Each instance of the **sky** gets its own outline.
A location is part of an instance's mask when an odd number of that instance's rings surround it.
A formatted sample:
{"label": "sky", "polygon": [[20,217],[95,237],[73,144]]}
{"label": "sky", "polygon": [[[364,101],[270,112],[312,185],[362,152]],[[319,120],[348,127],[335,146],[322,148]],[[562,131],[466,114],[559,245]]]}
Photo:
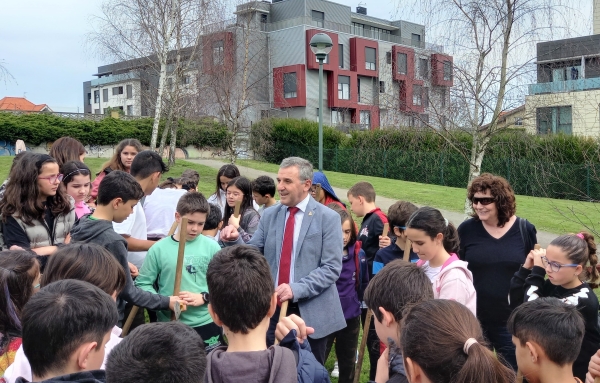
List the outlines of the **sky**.
{"label": "sky", "polygon": [[[91,80],[98,66],[110,63],[108,59],[96,56],[86,45],[86,35],[90,30],[90,16],[99,13],[101,0],[59,0],[55,1],[43,0],[22,0],[20,1],[4,1],[0,15],[0,63],[9,71],[13,78],[4,79],[0,78],[0,98],[6,96],[25,97],[35,104],[48,104],[54,111],[71,112],[83,112],[82,82]],[[366,6],[369,15],[386,19],[404,19],[408,21],[421,22],[417,17],[404,17],[397,11],[396,0],[332,0],[352,7],[353,12],[357,5]],[[591,9],[591,0],[580,0],[581,7]],[[584,35],[592,31],[582,31]]]}

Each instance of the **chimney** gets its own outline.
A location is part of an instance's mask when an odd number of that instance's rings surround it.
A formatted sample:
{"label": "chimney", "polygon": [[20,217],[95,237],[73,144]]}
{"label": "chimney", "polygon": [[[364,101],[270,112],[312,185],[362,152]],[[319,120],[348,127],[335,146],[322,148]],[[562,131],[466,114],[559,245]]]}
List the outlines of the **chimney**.
{"label": "chimney", "polygon": [[593,35],[600,34],[600,0],[594,0],[593,3]]}
{"label": "chimney", "polygon": [[[358,6],[356,8],[356,13],[360,14],[367,15],[367,9],[366,7]],[[600,1],[600,0],[594,0],[596,1]]]}

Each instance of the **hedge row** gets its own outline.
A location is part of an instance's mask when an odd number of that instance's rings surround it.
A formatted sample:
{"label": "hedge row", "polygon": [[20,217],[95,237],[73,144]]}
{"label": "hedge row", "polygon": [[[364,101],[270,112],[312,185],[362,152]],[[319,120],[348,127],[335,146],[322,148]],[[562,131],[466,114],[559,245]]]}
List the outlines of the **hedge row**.
{"label": "hedge row", "polygon": [[[29,144],[37,145],[47,142],[54,142],[58,137],[69,136],[77,139],[85,145],[114,145],[125,138],[136,138],[146,145],[150,144],[153,119],[149,118],[129,120],[109,118],[105,118],[101,120],[75,119],[57,116],[50,114],[24,114],[0,113],[0,139],[13,142],[20,138]],[[178,136],[178,145],[182,146],[211,147],[226,148],[231,136],[226,126],[209,119],[195,121],[185,120],[179,121]],[[165,123],[161,120],[159,138]]]}

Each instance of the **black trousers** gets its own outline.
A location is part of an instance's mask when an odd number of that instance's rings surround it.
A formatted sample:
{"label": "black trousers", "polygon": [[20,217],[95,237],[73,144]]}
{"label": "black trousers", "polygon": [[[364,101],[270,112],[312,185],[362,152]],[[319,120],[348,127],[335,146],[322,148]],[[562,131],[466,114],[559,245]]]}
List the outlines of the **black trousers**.
{"label": "black trousers", "polygon": [[193,327],[194,330],[199,334],[203,341],[203,345],[205,349],[206,355],[214,349],[225,344],[223,335],[222,328],[218,326],[213,322],[203,326]]}
{"label": "black trousers", "polygon": [[[375,328],[374,321],[374,317],[372,317],[367,336],[366,348],[367,348],[369,356],[370,366],[369,379],[373,381],[375,380],[375,378],[377,367],[377,363],[380,356],[380,341],[377,335]],[[361,309],[361,320],[362,326],[364,329],[364,323],[366,319],[367,309]]]}
{"label": "black trousers", "polygon": [[[324,365],[326,358],[327,337],[316,339],[309,337],[308,336],[308,340],[311,347],[312,352],[318,362]],[[269,328],[267,332],[267,346],[269,347],[274,344],[275,340],[275,332],[277,324],[279,320],[280,312],[280,307],[278,306],[274,314],[271,318]],[[300,313],[298,308],[297,303],[290,303],[288,307],[287,315],[294,314],[300,316]]]}
{"label": "black trousers", "polygon": [[328,336],[326,355],[328,357],[335,340],[335,351],[338,362],[339,372],[338,383],[353,383],[356,363],[356,353],[358,346],[358,339],[361,321],[360,316],[356,316],[358,317],[346,320],[346,327]]}

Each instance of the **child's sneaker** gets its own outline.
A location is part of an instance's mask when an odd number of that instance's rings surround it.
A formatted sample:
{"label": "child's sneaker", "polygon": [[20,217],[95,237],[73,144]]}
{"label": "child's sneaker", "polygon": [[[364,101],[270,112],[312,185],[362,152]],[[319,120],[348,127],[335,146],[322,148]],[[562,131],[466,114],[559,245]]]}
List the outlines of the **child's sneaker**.
{"label": "child's sneaker", "polygon": [[337,378],[339,377],[339,372],[338,361],[336,361],[334,365],[334,369],[332,370],[331,375],[332,377]]}

